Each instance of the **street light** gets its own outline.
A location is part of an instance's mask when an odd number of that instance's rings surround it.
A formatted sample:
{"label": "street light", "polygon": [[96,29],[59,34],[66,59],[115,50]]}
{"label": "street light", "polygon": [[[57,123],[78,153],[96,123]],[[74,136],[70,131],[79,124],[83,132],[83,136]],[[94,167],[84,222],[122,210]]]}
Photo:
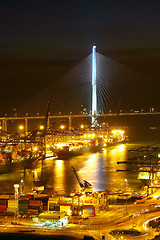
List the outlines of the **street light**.
{"label": "street light", "polygon": [[44,125],[40,125],[40,130],[43,130],[44,129]]}
{"label": "street light", "polygon": [[64,130],[65,128],[64,124],[63,126],[62,124],[60,127],[61,130]]}
{"label": "street light", "polygon": [[19,130],[23,130],[24,128],[23,124],[22,126],[21,124],[19,127]]}
{"label": "street light", "polygon": [[82,123],[80,126],[81,129],[84,129],[84,125]]}

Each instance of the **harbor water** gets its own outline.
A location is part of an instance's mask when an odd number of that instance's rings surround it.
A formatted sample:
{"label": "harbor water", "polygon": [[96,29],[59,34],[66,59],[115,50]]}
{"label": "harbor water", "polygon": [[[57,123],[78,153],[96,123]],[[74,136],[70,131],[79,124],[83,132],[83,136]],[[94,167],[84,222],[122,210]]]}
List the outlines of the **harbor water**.
{"label": "harbor water", "polygon": [[[105,148],[101,151],[96,153],[89,153],[79,156],[74,157],[67,160],[59,160],[47,159],[43,161],[43,179],[45,179],[45,189],[46,193],[58,195],[69,195],[71,192],[80,190],[80,187],[72,169],[72,165],[76,169],[79,176],[81,180],[86,180],[93,185],[93,191],[101,191],[106,190],[113,191],[121,190],[125,189],[126,185],[126,178],[127,180],[127,184],[130,188],[136,192],[140,190],[142,186],[141,181],[137,179],[138,173],[130,171],[116,171],[120,169],[124,170],[128,167],[124,164],[117,164],[118,161],[127,161],[128,158],[134,156],[135,152],[129,152],[128,150],[140,147],[146,145],[151,144],[148,142],[141,142],[137,143],[133,143],[121,144]],[[41,178],[42,170],[42,162],[40,162],[29,169],[16,171],[11,173],[5,174],[0,174],[0,193],[14,193],[14,184],[18,183],[23,185],[25,193],[32,193],[34,186],[33,181]],[[22,178],[24,182],[21,183]]]}

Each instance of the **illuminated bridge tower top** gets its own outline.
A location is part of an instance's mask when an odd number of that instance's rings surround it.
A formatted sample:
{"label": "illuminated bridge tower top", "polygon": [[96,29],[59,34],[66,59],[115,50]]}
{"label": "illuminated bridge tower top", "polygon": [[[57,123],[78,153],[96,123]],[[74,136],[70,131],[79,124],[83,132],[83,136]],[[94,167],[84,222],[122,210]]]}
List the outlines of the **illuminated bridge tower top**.
{"label": "illuminated bridge tower top", "polygon": [[95,44],[92,48],[92,116],[93,114],[92,119],[92,127],[95,127],[97,124],[97,95],[96,90],[97,92],[96,85],[96,47]]}

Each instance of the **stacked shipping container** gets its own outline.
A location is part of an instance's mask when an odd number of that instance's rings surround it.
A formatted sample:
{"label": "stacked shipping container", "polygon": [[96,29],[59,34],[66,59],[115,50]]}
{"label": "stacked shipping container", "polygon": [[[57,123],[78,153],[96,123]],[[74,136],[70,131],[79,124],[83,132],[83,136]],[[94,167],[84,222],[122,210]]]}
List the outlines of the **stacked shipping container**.
{"label": "stacked shipping container", "polygon": [[6,211],[7,211],[7,200],[5,199],[1,199],[0,202],[0,211],[3,211],[1,212]]}
{"label": "stacked shipping container", "polygon": [[[100,192],[96,194],[88,196],[86,195],[79,195],[77,194],[71,197],[60,197],[56,196],[51,198],[46,196],[33,196],[35,195],[27,196],[20,196],[19,199],[19,213],[22,214],[38,214],[42,212],[43,211],[48,211],[65,212],[70,215],[72,212],[72,216],[73,215],[94,216],[96,214],[100,211],[108,208],[108,196],[107,192]],[[14,213],[16,209],[15,208],[15,202],[14,195],[6,196],[6,200],[4,196],[1,198],[2,195],[0,195],[0,212],[3,212]]]}
{"label": "stacked shipping container", "polygon": [[27,213],[28,211],[28,201],[30,201],[26,198],[27,199],[19,199],[19,213]]}
{"label": "stacked shipping container", "polygon": [[[38,200],[30,200],[30,198],[28,197],[21,197],[20,196],[18,205],[19,207],[19,213],[32,213],[34,214],[42,212],[43,208],[43,204],[42,201]],[[13,213],[15,212],[15,199],[0,199],[0,212],[4,212]],[[14,196],[10,197],[13,198],[13,197]]]}

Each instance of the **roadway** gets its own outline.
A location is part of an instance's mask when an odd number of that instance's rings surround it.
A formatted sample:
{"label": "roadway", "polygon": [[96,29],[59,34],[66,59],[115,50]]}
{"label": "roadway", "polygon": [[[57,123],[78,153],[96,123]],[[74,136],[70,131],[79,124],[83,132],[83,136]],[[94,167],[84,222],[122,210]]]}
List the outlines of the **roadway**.
{"label": "roadway", "polygon": [[[136,111],[132,111],[134,112],[124,113],[122,112],[118,113],[114,113],[100,114],[100,113],[92,115],[93,114],[83,114],[77,115],[79,114],[60,115],[62,114],[56,115],[48,115],[48,119],[47,124],[48,126],[50,121],[52,119],[63,119],[65,118],[69,120],[69,129],[71,129],[71,122],[73,118],[90,118],[95,117],[93,118],[108,117],[125,116],[136,116],[153,115],[160,115],[160,112],[156,112],[152,111],[150,112]],[[28,130],[28,122],[29,120],[33,120],[46,119],[46,116],[40,116],[38,113],[37,116],[28,116],[28,114],[25,115],[27,116],[17,116],[17,113],[15,116],[11,117],[7,116],[7,113],[4,117],[0,117],[0,121],[2,121],[2,129],[7,132],[7,123],[8,121],[17,120],[23,120],[25,121],[24,125],[24,129],[26,133]]]}
{"label": "roadway", "polygon": [[[68,235],[76,237],[76,239],[82,239],[84,235],[91,235],[95,237],[95,239],[102,239],[102,236],[105,236],[105,239],[116,239],[112,235],[108,234],[113,230],[127,230],[133,228],[139,230],[142,234],[139,236],[134,236],[134,239],[142,240],[146,239],[150,239],[154,236],[156,232],[152,229],[147,227],[147,221],[153,218],[160,216],[160,207],[155,207],[160,205],[160,200],[154,199],[150,199],[143,203],[139,204],[117,205],[111,205],[108,210],[102,212],[95,217],[91,217],[87,219],[76,219],[71,218],[70,223],[62,229],[54,229],[50,227],[38,227],[34,225],[30,219],[20,219],[20,225],[15,225],[11,224],[12,218],[8,217],[8,219],[3,217],[0,218],[1,223],[0,232],[7,232],[16,233],[20,232],[27,233],[47,235]],[[133,236],[126,236],[125,234],[124,239],[133,239]],[[116,236],[119,238],[120,236]]]}
{"label": "roadway", "polygon": [[[77,114],[61,115],[62,114],[56,115],[50,115],[49,114],[48,119],[65,118],[74,118],[95,117],[107,117],[124,116],[136,116],[153,115],[160,115],[160,112],[150,112],[132,111],[134,112],[130,112],[126,113],[124,112],[116,113],[112,113],[100,114],[100,113],[95,115],[89,114]],[[26,120],[40,119],[44,119],[47,117],[45,116],[40,116],[38,113],[37,116],[27,116],[29,115],[23,116],[18,116],[16,115],[12,117],[7,116],[7,115],[4,117],[0,117],[0,120]]]}
{"label": "roadway", "polygon": [[[73,229],[78,232],[80,231],[83,233],[86,231],[92,235],[96,236],[96,237],[101,239],[103,235],[104,236],[108,239],[115,239],[109,233],[113,230],[117,230],[115,229],[121,230],[136,229],[142,233],[140,236],[134,236],[134,239],[143,240],[147,237],[147,239],[151,239],[151,237],[155,236],[156,232],[152,228],[148,228],[146,223],[149,220],[153,218],[158,217],[160,216],[160,207],[154,207],[158,205],[159,205],[159,200],[155,199],[153,200],[146,200],[146,203],[136,204],[120,205],[116,205],[110,206],[109,210],[102,212],[98,215],[94,217],[89,219],[76,221],[76,224],[73,224],[67,227],[70,229]],[[133,239],[133,236],[124,236],[124,239]],[[118,238],[120,237],[119,235]]]}

